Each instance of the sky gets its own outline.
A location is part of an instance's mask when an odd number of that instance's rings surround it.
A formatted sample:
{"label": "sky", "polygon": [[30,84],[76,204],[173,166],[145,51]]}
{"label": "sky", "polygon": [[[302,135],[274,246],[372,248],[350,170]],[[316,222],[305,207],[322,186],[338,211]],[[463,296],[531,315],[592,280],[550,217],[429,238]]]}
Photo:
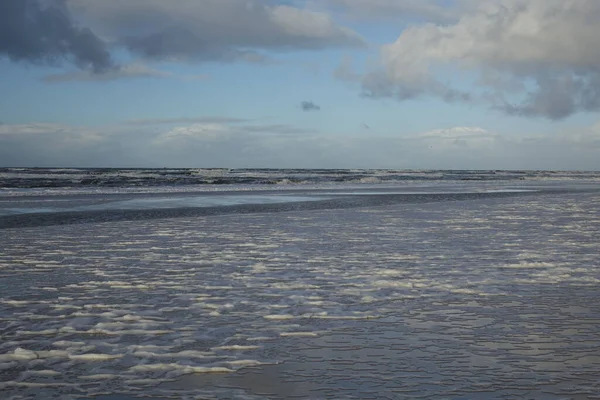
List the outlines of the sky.
{"label": "sky", "polygon": [[0,0],[0,167],[143,167],[477,169],[600,170],[600,14],[600,1],[588,0]]}

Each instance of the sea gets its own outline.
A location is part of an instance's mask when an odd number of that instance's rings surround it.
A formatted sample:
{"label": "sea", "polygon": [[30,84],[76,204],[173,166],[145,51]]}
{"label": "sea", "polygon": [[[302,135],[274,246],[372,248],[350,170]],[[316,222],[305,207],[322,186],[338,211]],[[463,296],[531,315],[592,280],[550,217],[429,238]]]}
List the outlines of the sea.
{"label": "sea", "polygon": [[142,169],[0,168],[0,399],[75,399],[79,400],[194,399],[600,399],[600,172],[570,171],[505,171],[254,169]]}

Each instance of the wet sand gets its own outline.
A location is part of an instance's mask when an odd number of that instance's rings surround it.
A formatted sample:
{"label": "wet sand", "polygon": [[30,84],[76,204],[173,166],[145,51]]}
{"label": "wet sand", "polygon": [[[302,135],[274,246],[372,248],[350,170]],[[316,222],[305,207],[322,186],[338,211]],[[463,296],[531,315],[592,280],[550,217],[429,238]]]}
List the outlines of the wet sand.
{"label": "wet sand", "polygon": [[153,398],[257,399],[262,398],[419,398],[494,399],[500,398],[593,399],[600,393],[600,302],[597,288],[600,281],[600,196],[595,192],[478,196],[422,202],[399,202],[333,209],[300,208],[283,212],[226,213],[163,219],[146,219],[44,226],[0,230],[1,333],[0,356],[0,390],[8,396],[119,400],[143,396]]}

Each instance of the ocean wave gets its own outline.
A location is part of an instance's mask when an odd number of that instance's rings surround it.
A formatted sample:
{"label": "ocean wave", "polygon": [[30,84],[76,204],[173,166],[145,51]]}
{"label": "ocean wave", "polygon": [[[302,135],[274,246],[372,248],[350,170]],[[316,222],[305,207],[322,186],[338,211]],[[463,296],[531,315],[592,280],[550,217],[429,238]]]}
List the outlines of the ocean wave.
{"label": "ocean wave", "polygon": [[600,179],[600,172],[531,171],[467,170],[406,170],[308,169],[131,169],[25,168],[2,168],[0,172],[0,188],[7,189],[52,188],[118,188],[203,185],[304,185],[327,183],[331,184],[342,183],[372,184],[402,182],[467,181],[493,181],[589,179],[594,180]]}

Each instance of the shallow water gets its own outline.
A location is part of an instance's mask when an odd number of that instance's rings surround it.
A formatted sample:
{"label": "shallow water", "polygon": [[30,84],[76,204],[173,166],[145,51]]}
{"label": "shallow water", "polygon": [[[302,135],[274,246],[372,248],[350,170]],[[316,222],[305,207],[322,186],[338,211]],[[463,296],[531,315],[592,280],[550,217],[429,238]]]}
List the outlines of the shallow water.
{"label": "shallow water", "polygon": [[596,192],[573,193],[534,193],[433,201],[344,208],[234,214],[52,226],[0,230],[0,336],[0,389],[6,398],[88,398],[104,395],[110,400],[125,399],[141,395],[159,398],[448,398],[463,399],[528,398],[596,398],[600,392],[600,303],[598,299],[600,239],[600,195]]}
{"label": "shallow water", "polygon": [[323,200],[328,198],[323,196],[316,197],[312,196],[298,196],[282,194],[278,195],[242,194],[238,193],[234,195],[188,195],[182,196],[181,194],[149,198],[139,196],[132,198],[123,198],[119,196],[108,197],[88,196],[75,201],[62,198],[51,198],[30,200],[21,198],[0,200],[0,216],[36,213],[83,212],[90,211],[132,210],[146,210],[209,207],[255,204],[275,204]]}

